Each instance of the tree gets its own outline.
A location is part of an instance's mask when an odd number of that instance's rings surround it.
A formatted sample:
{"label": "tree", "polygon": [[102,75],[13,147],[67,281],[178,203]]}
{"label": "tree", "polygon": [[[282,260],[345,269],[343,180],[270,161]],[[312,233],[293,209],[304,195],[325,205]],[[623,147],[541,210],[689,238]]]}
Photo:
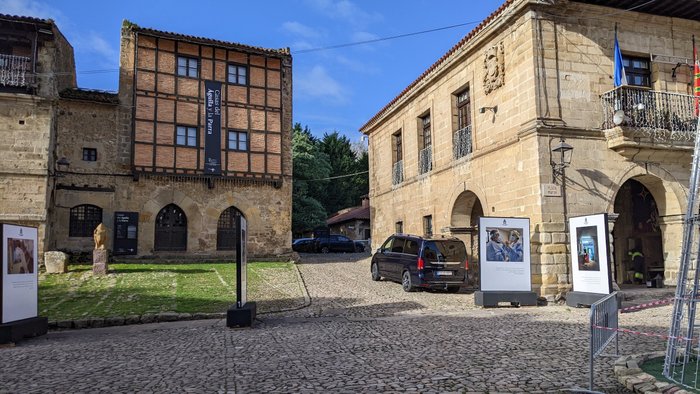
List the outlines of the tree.
{"label": "tree", "polygon": [[334,213],[341,209],[352,206],[357,205],[356,196],[357,193],[353,192],[353,185],[352,178],[345,176],[354,173],[357,167],[355,164],[356,157],[351,148],[351,144],[347,137],[341,136],[337,131],[330,134],[325,134],[323,138],[320,142],[320,150],[327,155],[330,161],[331,170],[330,177],[338,177],[326,186],[326,197],[321,202],[328,213]]}
{"label": "tree", "polygon": [[303,130],[298,122],[293,128],[292,147],[293,170],[292,221],[293,234],[298,235],[303,232],[325,224],[327,212],[319,201],[324,195],[331,169],[327,156],[318,148],[318,142],[311,134],[307,126]]}

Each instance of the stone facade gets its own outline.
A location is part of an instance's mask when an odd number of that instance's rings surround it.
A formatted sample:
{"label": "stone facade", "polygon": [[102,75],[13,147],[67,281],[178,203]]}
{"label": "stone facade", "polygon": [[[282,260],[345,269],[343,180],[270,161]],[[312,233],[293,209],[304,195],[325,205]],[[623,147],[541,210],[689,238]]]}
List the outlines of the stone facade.
{"label": "stone facade", "polygon": [[56,130],[55,118],[56,106],[59,91],[76,85],[75,70],[72,48],[52,21],[25,17],[2,15],[0,26],[3,36],[3,49],[0,54],[4,58],[3,77],[0,81],[0,222],[38,227],[39,250],[43,251],[46,247],[47,221],[53,183],[52,173],[54,160],[52,148]]}
{"label": "stone facade", "polygon": [[[0,218],[20,223],[40,223],[41,251],[89,252],[93,249],[92,228],[95,224],[88,217],[105,224],[110,231],[108,248],[113,249],[116,212],[137,213],[136,257],[199,258],[232,258],[233,249],[222,250],[220,231],[224,212],[236,212],[247,219],[249,257],[281,256],[291,253],[291,111],[292,107],[291,60],[288,50],[271,50],[147,29],[125,22],[122,31],[119,93],[77,89],[74,85],[39,88],[56,95],[52,101],[36,95],[0,94],[0,99],[9,104],[1,109],[2,152],[14,152],[0,161],[3,178],[0,188],[20,191],[1,194]],[[204,83],[208,79],[223,83],[221,146],[223,174],[212,176],[204,173]],[[174,205],[184,219],[182,243],[175,248],[158,248],[157,233],[172,236],[162,221],[164,208]],[[176,143],[176,125],[182,123],[196,129],[198,134],[195,148]],[[177,75],[177,57],[184,54],[196,63],[197,76],[184,78]],[[227,79],[227,67],[230,63],[244,67],[249,79],[234,86]],[[247,143],[234,151],[228,148],[227,133],[231,128],[248,135]],[[62,60],[51,63],[56,69],[73,64],[72,51],[65,60],[66,51],[55,51],[54,55]]]}
{"label": "stone facade", "polygon": [[[637,180],[649,190],[658,208],[665,280],[673,284],[677,270],[682,230],[681,217],[685,209],[691,149],[687,143],[633,138],[630,127],[602,128],[601,94],[612,90],[614,26],[618,22],[618,36],[623,54],[641,55],[650,53],[692,58],[691,34],[700,28],[696,21],[630,12],[607,18],[598,6],[566,1],[551,5],[525,0],[509,1],[474,30],[366,124],[361,131],[369,136],[371,218],[373,238],[380,242],[395,231],[397,221],[402,223],[404,233],[422,233],[425,217],[431,216],[434,232],[458,235],[472,246],[472,261],[478,260],[478,241],[465,230],[476,226],[478,216],[529,217],[531,221],[532,289],[547,297],[571,289],[568,237],[565,218],[598,213],[614,214],[618,192],[629,179]],[[689,95],[690,73],[683,69],[672,79],[672,64],[650,62],[651,89]],[[419,150],[423,149],[418,119],[427,113],[431,115],[432,169],[426,173],[419,172]],[[551,149],[563,138],[574,147],[572,163],[565,171],[565,187],[561,189],[562,177],[553,173]],[[615,278],[621,282],[630,263],[626,260],[628,225],[618,225],[614,237]],[[468,90],[468,128],[464,129],[471,147],[458,154],[459,104]],[[560,196],[548,196],[543,190],[555,184]],[[401,138],[402,154],[397,162],[396,139]],[[396,166],[402,167],[402,182],[394,176]],[[502,47],[504,70],[498,69]],[[625,223],[630,212],[622,212],[620,220]],[[591,14],[604,16],[588,19]]]}

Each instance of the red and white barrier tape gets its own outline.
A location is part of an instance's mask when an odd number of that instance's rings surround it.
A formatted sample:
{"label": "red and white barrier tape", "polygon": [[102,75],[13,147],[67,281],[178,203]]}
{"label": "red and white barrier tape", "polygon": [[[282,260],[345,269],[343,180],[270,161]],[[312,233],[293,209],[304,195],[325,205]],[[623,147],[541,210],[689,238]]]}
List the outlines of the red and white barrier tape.
{"label": "red and white barrier tape", "polygon": [[688,341],[695,342],[699,340],[697,338],[677,337],[671,337],[667,335],[652,333],[648,333],[637,331],[621,328],[617,328],[617,329],[609,327],[602,326],[592,325],[592,328],[608,330],[609,331],[615,331],[624,333],[629,334],[645,336],[650,337],[657,337],[665,340],[670,338],[674,339],[678,339],[684,341]]}
{"label": "red and white barrier tape", "polygon": [[620,313],[627,313],[641,310],[654,307],[670,304],[674,302],[675,298],[670,298],[672,299],[660,300],[651,302],[633,306],[625,308],[620,309]]}

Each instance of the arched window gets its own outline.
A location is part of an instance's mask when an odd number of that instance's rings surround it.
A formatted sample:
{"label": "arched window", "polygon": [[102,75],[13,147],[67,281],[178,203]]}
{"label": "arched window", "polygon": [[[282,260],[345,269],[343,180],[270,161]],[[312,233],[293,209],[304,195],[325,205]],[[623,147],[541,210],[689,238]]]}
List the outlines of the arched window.
{"label": "arched window", "polygon": [[187,248],[187,217],[180,207],[174,204],[170,204],[160,210],[156,218],[155,227],[155,235],[154,250],[159,251],[185,251]]}
{"label": "arched window", "polygon": [[97,206],[87,204],[83,204],[74,207],[70,209],[69,228],[69,237],[92,237],[94,229],[102,222],[102,209]]}
{"label": "arched window", "polygon": [[236,217],[242,216],[242,213],[235,207],[231,206],[222,212],[219,218],[217,226],[217,250],[235,250],[236,248],[235,240],[237,227],[236,226]]}

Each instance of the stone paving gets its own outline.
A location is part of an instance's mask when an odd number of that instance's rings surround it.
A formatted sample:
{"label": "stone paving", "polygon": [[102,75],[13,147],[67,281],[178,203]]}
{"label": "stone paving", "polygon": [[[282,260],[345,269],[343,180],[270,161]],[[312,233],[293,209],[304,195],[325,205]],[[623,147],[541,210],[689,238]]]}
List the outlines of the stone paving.
{"label": "stone paving", "polygon": [[[433,292],[404,293],[398,283],[370,281],[368,255],[343,254],[328,256],[305,255],[298,266],[310,297],[310,306],[286,312],[260,315],[254,329],[227,329],[223,320],[190,321],[78,330],[54,331],[45,336],[0,349],[0,392],[24,393],[41,392],[232,392],[243,393],[276,392],[555,392],[588,385],[588,310],[559,306],[484,309],[474,306],[471,292],[456,294]],[[620,315],[620,327],[652,333],[666,334],[671,306]],[[613,375],[614,358],[602,358],[595,364],[596,389],[605,392],[626,392]],[[659,338],[623,335],[620,340],[621,355],[662,350],[666,342]]]}

